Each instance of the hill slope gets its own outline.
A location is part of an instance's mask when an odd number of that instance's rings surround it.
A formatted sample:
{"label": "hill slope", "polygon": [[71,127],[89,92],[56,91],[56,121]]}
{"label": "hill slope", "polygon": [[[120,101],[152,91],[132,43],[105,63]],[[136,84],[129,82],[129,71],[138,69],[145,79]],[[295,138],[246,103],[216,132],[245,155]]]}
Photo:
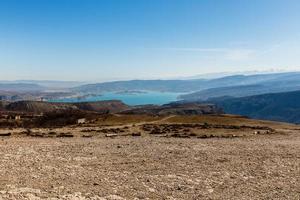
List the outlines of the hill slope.
{"label": "hill slope", "polygon": [[113,113],[122,111],[128,109],[127,105],[120,101],[114,100],[109,101],[88,102],[80,103],[54,103],[50,102],[30,101],[21,101],[9,103],[2,103],[1,107],[3,111],[16,111],[20,112],[39,113],[44,113],[58,111],[66,111],[79,110],[96,112],[101,113]]}
{"label": "hill slope", "polygon": [[55,103],[51,102],[29,101],[21,101],[9,103],[10,102],[1,102],[0,107],[0,111],[10,111],[32,113],[49,113],[57,111],[67,112],[76,111],[88,111],[95,112],[101,114],[115,113],[132,114],[159,115],[170,115],[174,114],[179,115],[191,115],[214,114],[219,114],[223,113],[222,110],[213,105],[197,103],[175,104],[177,103],[168,104],[160,106],[152,105],[138,106],[132,107],[125,104],[121,101],[115,100],[108,101],[89,102],[73,103]]}
{"label": "hill slope", "polygon": [[253,118],[289,122],[296,123],[300,123],[300,91],[296,91],[292,92],[278,93],[258,95],[246,97],[237,98],[217,99],[212,99],[207,102],[214,103],[223,109],[227,113],[243,115]]}

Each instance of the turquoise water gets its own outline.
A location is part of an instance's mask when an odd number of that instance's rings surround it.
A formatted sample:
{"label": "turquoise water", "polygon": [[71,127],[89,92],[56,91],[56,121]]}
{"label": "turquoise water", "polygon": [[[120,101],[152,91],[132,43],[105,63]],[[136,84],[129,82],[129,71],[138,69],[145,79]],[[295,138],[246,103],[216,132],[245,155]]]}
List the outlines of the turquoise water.
{"label": "turquoise water", "polygon": [[126,94],[122,94],[110,92],[106,92],[108,93],[103,93],[102,95],[96,96],[91,96],[83,99],[73,98],[69,98],[54,100],[51,101],[54,102],[89,102],[93,101],[112,100],[120,100],[129,105],[136,105],[155,104],[160,105],[172,102],[177,100],[177,98],[181,93],[158,92],[148,92],[142,93]]}

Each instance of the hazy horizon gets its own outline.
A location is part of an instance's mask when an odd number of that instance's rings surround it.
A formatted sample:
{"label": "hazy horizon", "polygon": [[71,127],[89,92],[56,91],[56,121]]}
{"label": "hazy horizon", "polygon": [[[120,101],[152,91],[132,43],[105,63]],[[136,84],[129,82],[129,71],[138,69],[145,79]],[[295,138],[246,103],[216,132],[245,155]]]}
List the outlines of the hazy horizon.
{"label": "hazy horizon", "polygon": [[92,82],[135,79],[168,79],[176,77],[186,77],[213,73],[275,70],[294,71],[300,70],[300,25],[298,21],[300,14],[300,2],[292,0],[272,0],[248,1],[230,0],[226,1],[168,0],[116,0],[112,1],[78,0],[46,0],[42,1],[34,0],[20,1],[16,0],[0,1],[0,67],[1,73],[0,80],[53,80],[86,81]]}
{"label": "hazy horizon", "polygon": [[32,79],[0,79],[0,82],[5,83],[16,82],[20,83],[25,82],[36,82],[34,81],[41,82],[70,82],[86,84],[91,83],[111,82],[118,81],[143,80],[182,80],[203,79],[215,79],[223,77],[238,75],[242,75],[249,76],[259,74],[267,74],[288,73],[296,73],[300,72],[300,70],[292,70],[274,69],[270,69],[268,70],[264,70],[260,71],[256,70],[252,71],[231,71],[215,72],[199,74],[195,74],[188,76],[181,76],[159,77],[148,77],[150,76],[141,77],[135,78],[137,77],[124,77],[120,78],[116,77],[100,79],[90,80],[80,80],[58,79],[38,79],[40,78]]}

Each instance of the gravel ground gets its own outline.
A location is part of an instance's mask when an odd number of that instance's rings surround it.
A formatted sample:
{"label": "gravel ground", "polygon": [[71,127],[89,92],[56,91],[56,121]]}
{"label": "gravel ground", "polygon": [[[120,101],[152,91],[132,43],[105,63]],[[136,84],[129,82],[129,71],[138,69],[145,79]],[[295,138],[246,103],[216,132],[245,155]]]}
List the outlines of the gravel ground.
{"label": "gravel ground", "polygon": [[264,135],[246,138],[222,139],[215,138],[207,139],[183,138],[161,138],[148,136],[142,137],[92,138],[36,138],[26,137],[16,138],[12,137],[0,140],[0,199],[137,199],[288,199],[300,199],[300,135],[295,132],[288,135]]}

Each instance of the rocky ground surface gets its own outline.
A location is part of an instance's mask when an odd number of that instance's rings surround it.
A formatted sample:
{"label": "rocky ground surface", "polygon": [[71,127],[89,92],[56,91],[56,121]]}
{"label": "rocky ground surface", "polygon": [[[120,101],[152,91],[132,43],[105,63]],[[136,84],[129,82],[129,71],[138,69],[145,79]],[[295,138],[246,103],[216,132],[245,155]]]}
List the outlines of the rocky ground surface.
{"label": "rocky ground surface", "polygon": [[267,135],[245,138],[214,138],[206,139],[184,138],[142,137],[92,138],[56,138],[10,137],[0,140],[0,199],[138,199],[300,199],[300,135],[296,131],[283,135]]}

